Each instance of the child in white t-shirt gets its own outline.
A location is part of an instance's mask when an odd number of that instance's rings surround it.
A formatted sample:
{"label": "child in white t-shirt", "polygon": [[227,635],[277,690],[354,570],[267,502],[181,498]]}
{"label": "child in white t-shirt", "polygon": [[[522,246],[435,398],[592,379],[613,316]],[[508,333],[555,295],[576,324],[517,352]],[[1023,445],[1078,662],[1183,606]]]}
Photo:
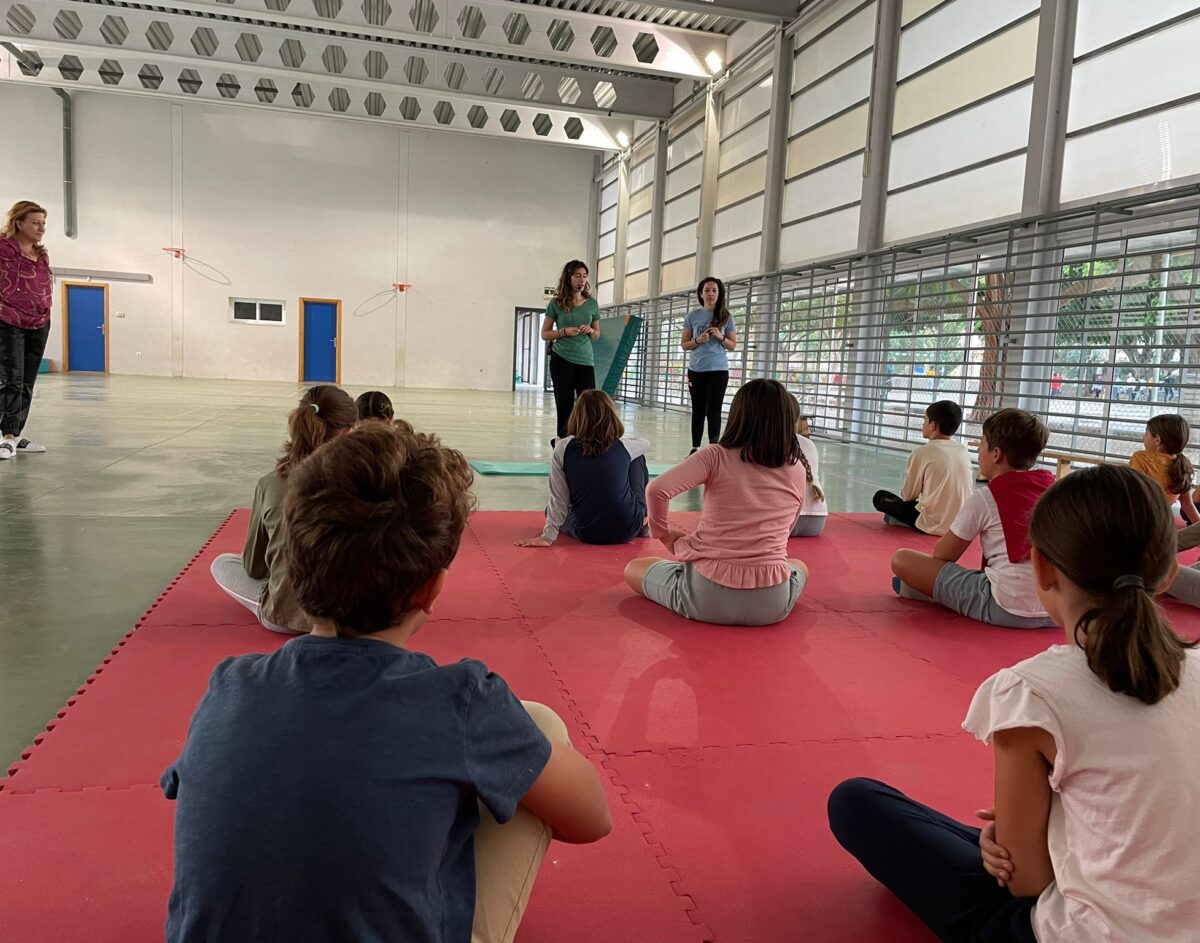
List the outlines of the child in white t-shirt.
{"label": "child in white t-shirt", "polygon": [[929,441],[912,452],[909,458],[904,482],[899,495],[883,490],[875,492],[873,506],[883,513],[885,523],[908,526],[927,534],[941,536],[945,534],[964,503],[974,491],[974,480],[967,446],[951,438],[958,430],[962,421],[962,408],[953,401],[943,400],[932,403],[925,412],[921,433]]}
{"label": "child in white t-shirt", "polygon": [[[819,468],[819,454],[815,445],[811,440],[811,426],[809,417],[801,414],[796,424],[797,440],[801,451],[800,460],[806,470],[807,478],[806,492],[803,504],[790,533],[789,537],[814,537],[822,534],[828,515],[828,509],[823,489],[818,476]],[[796,399],[798,410],[800,405]]]}
{"label": "child in white t-shirt", "polygon": [[1200,926],[1200,847],[1186,823],[1200,822],[1200,650],[1177,635],[1152,597],[1173,579],[1176,566],[1173,522],[1154,480],[1130,468],[1106,465],[1074,473],[1053,486],[1037,504],[1030,527],[1037,591],[1047,611],[1066,632],[1066,641],[987,679],[975,695],[963,727],[993,747],[996,768],[994,807],[979,811],[983,831],[959,823],[876,780],[850,779],[833,790],[828,803],[831,828],[837,840],[944,940],[1031,943],[1195,943]]}
{"label": "child in white t-shirt", "polygon": [[[1047,427],[1031,413],[1015,409],[1001,409],[983,422],[978,458],[981,475],[988,479],[988,487],[972,494],[964,504],[947,532],[928,555],[912,549],[899,549],[892,558],[893,588],[903,598],[936,602],[976,621],[1013,628],[1038,628],[1052,625],[1034,590],[1027,526],[1035,501],[1055,482],[1051,472],[1032,468],[1048,437]],[[965,569],[956,562],[978,536],[985,561],[982,571]]]}

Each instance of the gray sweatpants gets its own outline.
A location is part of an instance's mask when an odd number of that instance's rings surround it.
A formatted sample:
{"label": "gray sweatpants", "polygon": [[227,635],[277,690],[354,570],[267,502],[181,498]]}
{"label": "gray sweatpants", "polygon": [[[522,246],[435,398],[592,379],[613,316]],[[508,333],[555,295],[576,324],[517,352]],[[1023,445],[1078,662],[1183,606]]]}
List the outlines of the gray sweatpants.
{"label": "gray sweatpants", "polygon": [[292,630],[275,625],[263,616],[259,602],[261,592],[267,583],[266,579],[255,579],[246,574],[240,554],[225,553],[215,558],[210,567],[210,571],[216,583],[226,594],[252,612],[262,625],[269,630],[286,634],[298,634]]}
{"label": "gray sweatpants", "polygon": [[1192,606],[1200,607],[1200,562],[1187,567],[1180,567],[1172,584],[1167,590],[1167,594]]}

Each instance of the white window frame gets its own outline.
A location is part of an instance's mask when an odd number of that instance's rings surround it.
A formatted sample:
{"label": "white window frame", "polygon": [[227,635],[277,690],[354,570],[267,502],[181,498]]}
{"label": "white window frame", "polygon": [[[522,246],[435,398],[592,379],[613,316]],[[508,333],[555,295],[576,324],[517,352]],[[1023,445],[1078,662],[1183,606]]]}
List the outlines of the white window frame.
{"label": "white window frame", "polygon": [[[287,304],[281,299],[229,297],[228,318],[230,322],[243,325],[252,325],[274,327],[287,326]],[[283,316],[279,321],[271,320],[262,320],[261,315],[261,308],[262,304],[279,305]],[[252,320],[235,317],[235,306],[238,303],[255,304],[256,318]]]}

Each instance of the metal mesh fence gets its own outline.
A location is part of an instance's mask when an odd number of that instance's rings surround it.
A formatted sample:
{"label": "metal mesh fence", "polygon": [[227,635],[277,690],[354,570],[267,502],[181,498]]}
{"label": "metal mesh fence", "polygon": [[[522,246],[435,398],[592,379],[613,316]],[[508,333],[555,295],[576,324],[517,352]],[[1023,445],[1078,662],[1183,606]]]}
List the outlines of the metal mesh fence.
{"label": "metal mesh fence", "polygon": [[[977,436],[983,418],[1002,406],[1020,406],[1041,415],[1052,432],[1047,450],[1122,460],[1139,447],[1147,418],[1161,412],[1179,412],[1193,425],[1200,421],[1200,316],[1197,312],[1200,187],[1191,186],[889,247],[884,250],[727,283],[729,305],[738,325],[739,346],[730,356],[729,398],[750,377],[780,379],[798,396],[817,433],[859,443],[905,448],[919,440],[923,411],[933,400],[952,399],[963,405],[966,436]],[[607,315],[632,314],[644,318],[644,328],[618,392],[621,399],[669,409],[688,409],[685,354],[680,347],[683,318],[697,304],[692,293],[682,293],[608,307]]]}

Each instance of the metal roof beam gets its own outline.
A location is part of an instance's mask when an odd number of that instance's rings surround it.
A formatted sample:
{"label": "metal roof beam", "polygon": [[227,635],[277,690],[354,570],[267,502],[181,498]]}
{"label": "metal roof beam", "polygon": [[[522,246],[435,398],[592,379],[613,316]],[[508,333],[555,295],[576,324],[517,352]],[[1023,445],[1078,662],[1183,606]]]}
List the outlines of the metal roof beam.
{"label": "metal roof beam", "polygon": [[[673,78],[697,78],[709,76],[703,59],[711,51],[725,58],[725,35],[502,0],[235,0],[234,4],[204,0],[182,0],[157,5],[181,14],[229,18],[240,17],[274,25],[349,32],[390,41],[439,46],[449,51],[474,52]],[[128,7],[123,3],[95,0],[75,0],[78,6]]]}
{"label": "metal roof beam", "polygon": [[[30,51],[43,61],[38,75],[27,75],[0,52],[0,79],[58,88],[91,90],[234,107],[264,109],[279,113],[379,122],[402,127],[414,127],[606,150],[617,149],[616,131],[628,129],[628,122],[533,105],[482,104],[452,95],[418,89],[394,89],[389,95],[364,83],[344,81],[335,76],[291,76],[285,81],[255,74],[245,77],[224,70],[224,64],[204,62],[170,74],[152,62],[140,63],[135,71],[126,71],[125,65],[107,55],[108,50],[73,47],[64,73],[62,60],[50,48],[42,52],[23,43],[27,65]],[[122,73],[113,72],[114,62]]]}
{"label": "metal roof beam", "polygon": [[56,0],[26,0],[25,6],[33,13],[35,22],[17,21],[29,32],[14,34],[11,21],[0,25],[15,42],[106,49],[113,58],[174,58],[181,61],[220,62],[246,73],[285,70],[296,75],[376,82],[382,92],[400,86],[453,94],[485,103],[497,100],[600,114],[656,120],[669,116],[673,106],[674,83],[661,79],[492,57],[474,56],[356,38],[316,34],[291,28],[277,29],[233,21]]}

